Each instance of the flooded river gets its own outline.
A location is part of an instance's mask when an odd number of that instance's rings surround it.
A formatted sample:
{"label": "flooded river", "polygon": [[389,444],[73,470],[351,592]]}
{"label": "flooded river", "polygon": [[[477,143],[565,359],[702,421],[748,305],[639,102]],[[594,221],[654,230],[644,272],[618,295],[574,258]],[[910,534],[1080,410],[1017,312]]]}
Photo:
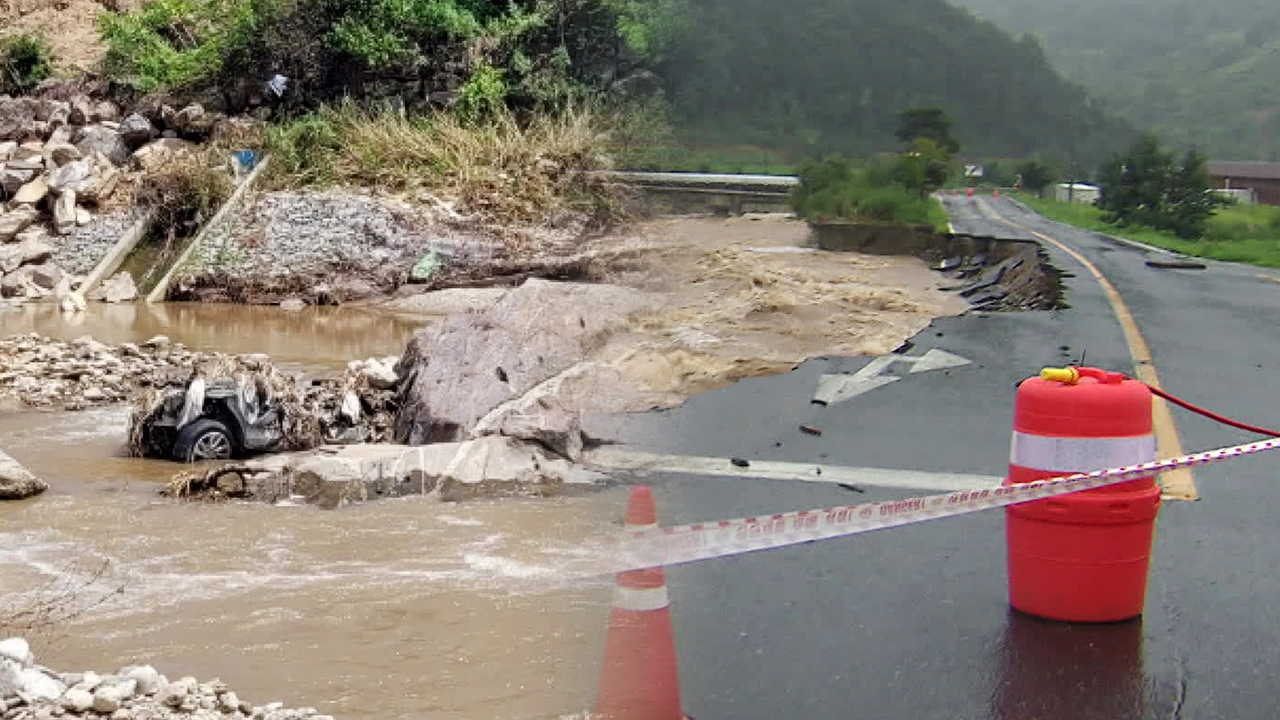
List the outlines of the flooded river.
{"label": "flooded river", "polygon": [[193,349],[231,353],[267,353],[277,364],[312,369],[340,369],[350,360],[401,354],[409,337],[429,319],[410,320],[400,316],[344,307],[309,307],[299,312],[286,312],[275,306],[242,306],[189,303],[91,304],[87,313],[66,317],[52,303],[0,306],[0,337],[31,332],[68,341],[88,334],[105,343],[140,342],[162,334]]}
{"label": "flooded river", "polygon": [[[313,706],[338,718],[519,720],[557,717],[589,708],[598,672],[612,580],[564,580],[559,566],[585,539],[612,532],[626,499],[622,490],[542,500],[479,501],[455,506],[416,497],[335,510],[250,504],[177,504],[157,496],[156,488],[178,468],[170,463],[121,457],[125,410],[115,408],[77,413],[21,413],[0,415],[0,446],[51,484],[51,491],[28,502],[0,504],[0,614],[18,593],[56,592],[70,585],[88,584],[78,595],[80,605],[105,602],[86,615],[32,639],[41,662],[60,669],[109,671],[129,663],[152,663],[171,677],[221,678],[250,702]],[[314,369],[339,368],[350,358],[397,354],[414,326],[384,316],[322,308],[289,315],[274,308],[179,306],[98,307],[77,326],[60,325],[61,317],[40,308],[0,314],[0,335],[31,331],[62,338],[88,334],[107,342],[139,341],[163,333],[194,348],[269,353],[280,361]]]}

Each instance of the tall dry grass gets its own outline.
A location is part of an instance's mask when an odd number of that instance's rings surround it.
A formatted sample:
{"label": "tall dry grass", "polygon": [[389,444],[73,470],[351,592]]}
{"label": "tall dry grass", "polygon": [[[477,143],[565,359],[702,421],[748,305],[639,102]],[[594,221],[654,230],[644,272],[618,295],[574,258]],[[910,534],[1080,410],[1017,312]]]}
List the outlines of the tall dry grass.
{"label": "tall dry grass", "polygon": [[449,112],[413,117],[394,110],[369,111],[340,105],[268,129],[267,144],[273,158],[271,183],[277,187],[322,184],[349,184],[399,191],[427,189],[458,200],[465,209],[505,223],[542,224],[567,209],[594,215],[620,212],[612,189],[592,180],[588,172],[608,167],[608,158],[600,151],[608,144],[607,122],[591,110],[581,109],[521,121],[508,112],[481,122],[468,122]]}

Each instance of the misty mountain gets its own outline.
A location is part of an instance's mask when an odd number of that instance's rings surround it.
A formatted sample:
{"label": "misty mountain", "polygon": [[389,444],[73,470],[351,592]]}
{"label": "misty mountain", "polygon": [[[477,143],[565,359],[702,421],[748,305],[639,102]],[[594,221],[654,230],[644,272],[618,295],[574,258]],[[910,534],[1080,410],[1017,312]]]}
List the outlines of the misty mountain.
{"label": "misty mountain", "polygon": [[984,17],[1015,32],[1032,32],[1040,38],[1054,64],[1069,77],[1083,84],[1110,108],[1182,145],[1194,145],[1216,158],[1280,160],[1280,94],[1273,83],[1280,74],[1280,2],[1270,0],[1075,0],[1071,3],[1045,2],[1041,0],[956,0]]}
{"label": "misty mountain", "polygon": [[954,118],[963,153],[1004,157],[1051,156],[1094,166],[1106,153],[1127,142],[1135,132],[1130,125],[1106,114],[1081,88],[1057,75],[1034,37],[1015,37],[942,0],[692,0],[694,16],[692,30],[673,52],[664,70],[676,108],[693,125],[721,142],[741,142],[815,153],[837,150],[861,154],[897,148],[893,135],[900,112],[915,107],[941,106]]}

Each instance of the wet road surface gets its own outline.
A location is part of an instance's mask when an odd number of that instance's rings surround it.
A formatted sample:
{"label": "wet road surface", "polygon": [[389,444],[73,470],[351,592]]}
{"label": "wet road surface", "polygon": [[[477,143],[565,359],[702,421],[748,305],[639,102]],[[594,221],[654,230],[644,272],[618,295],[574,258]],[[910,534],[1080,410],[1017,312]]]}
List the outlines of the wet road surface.
{"label": "wet road surface", "polygon": [[[1022,616],[1007,609],[1003,515],[998,511],[675,568],[670,583],[686,709],[700,720],[777,717],[1098,720],[1125,718],[1273,718],[1280,714],[1274,679],[1280,669],[1280,584],[1276,538],[1277,457],[1262,456],[1196,470],[1200,502],[1165,502],[1158,525],[1145,615],[1132,622],[1098,626],[1057,624]],[[1066,272],[1067,310],[941,318],[914,338],[913,356],[936,347],[972,360],[970,365],[916,374],[848,401],[824,408],[809,403],[821,374],[859,369],[869,358],[814,359],[792,372],[697,396],[680,408],[619,423],[594,419],[588,429],[632,449],[658,453],[1002,476],[1005,471],[1016,382],[1046,367],[1078,362],[1133,374],[1133,365],[1119,325],[1098,283],[1066,253],[1046,245],[1052,263]],[[1280,286],[1259,277],[1257,268],[1212,262],[1206,270],[1162,270],[1146,266],[1147,251],[1042,219],[1006,199],[952,198],[948,207],[957,231],[1024,239],[1029,235],[995,219],[1004,218],[1062,241],[1095,263],[1119,290],[1146,337],[1166,391],[1263,426],[1280,426],[1274,380],[1280,343],[1273,321],[1280,309]],[[703,521],[910,496],[918,491],[865,487],[861,494],[831,484],[743,479],[667,471],[642,478],[655,485],[662,524]],[[1175,415],[1184,448],[1193,452],[1257,438],[1178,411]],[[822,429],[821,437],[800,432],[802,423]]]}

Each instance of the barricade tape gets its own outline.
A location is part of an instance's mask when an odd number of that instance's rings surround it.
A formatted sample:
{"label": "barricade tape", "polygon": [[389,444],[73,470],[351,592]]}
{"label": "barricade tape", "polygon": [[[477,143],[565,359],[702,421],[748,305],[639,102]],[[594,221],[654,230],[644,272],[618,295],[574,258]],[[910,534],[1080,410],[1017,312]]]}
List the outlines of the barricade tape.
{"label": "barricade tape", "polygon": [[[865,532],[950,517],[1068,494],[1148,477],[1169,470],[1193,467],[1279,449],[1280,440],[1274,439],[1181,456],[1176,458],[1028,483],[881,502],[827,508],[724,521],[633,531],[611,542],[597,558],[603,561],[598,568],[575,567],[585,574],[598,575],[699,561],[854,535]],[[598,565],[589,561],[585,565]]]}

